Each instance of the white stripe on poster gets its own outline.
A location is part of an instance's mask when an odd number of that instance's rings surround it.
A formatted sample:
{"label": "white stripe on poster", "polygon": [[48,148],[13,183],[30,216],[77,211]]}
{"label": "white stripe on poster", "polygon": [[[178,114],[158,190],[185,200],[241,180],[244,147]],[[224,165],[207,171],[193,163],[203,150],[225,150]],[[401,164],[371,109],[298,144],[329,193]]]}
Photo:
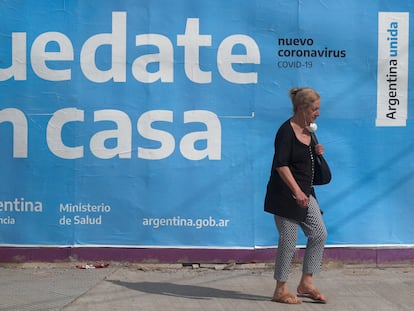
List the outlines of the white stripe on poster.
{"label": "white stripe on poster", "polygon": [[408,66],[409,44],[409,12],[379,12],[378,19],[378,59],[377,92],[377,109],[376,126],[406,126],[407,114],[408,88]]}

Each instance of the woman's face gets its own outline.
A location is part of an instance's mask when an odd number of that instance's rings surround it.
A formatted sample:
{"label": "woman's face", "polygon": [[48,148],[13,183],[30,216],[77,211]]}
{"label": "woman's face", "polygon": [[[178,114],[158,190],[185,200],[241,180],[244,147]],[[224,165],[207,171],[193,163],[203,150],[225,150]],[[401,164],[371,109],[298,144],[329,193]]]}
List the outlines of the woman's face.
{"label": "woman's face", "polygon": [[304,110],[304,116],[306,124],[308,125],[311,123],[315,123],[317,118],[320,114],[320,99],[318,99],[306,108]]}

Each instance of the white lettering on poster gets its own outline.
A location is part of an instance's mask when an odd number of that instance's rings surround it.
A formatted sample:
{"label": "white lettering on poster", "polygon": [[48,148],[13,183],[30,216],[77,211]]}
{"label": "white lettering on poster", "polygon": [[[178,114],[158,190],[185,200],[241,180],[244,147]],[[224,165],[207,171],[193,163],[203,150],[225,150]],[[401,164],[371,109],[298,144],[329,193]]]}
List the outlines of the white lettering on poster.
{"label": "white lettering on poster", "polygon": [[[99,110],[94,112],[94,122],[107,121],[115,123],[114,129],[98,131],[90,138],[89,149],[95,157],[102,159],[110,159],[115,157],[132,159],[132,126],[130,118],[125,112],[117,110]],[[217,115],[212,112],[204,110],[184,111],[184,123],[201,123],[206,127],[206,131],[189,132],[181,138],[179,146],[181,154],[188,160],[201,160],[205,158],[212,160],[221,160],[221,124]],[[155,110],[145,112],[137,120],[137,130],[142,138],[161,143],[159,148],[138,147],[137,158],[152,160],[160,160],[168,157],[175,151],[176,139],[173,134],[153,127],[153,122],[173,122],[173,111],[167,110]],[[75,122],[84,123],[84,111],[76,108],[65,108],[55,112],[50,119],[46,128],[46,141],[50,151],[57,157],[65,159],[78,159],[84,157],[84,145],[70,146],[64,143],[62,132],[65,126]],[[7,108],[0,111],[0,123],[7,122],[11,123],[13,132],[13,158],[28,158],[28,131],[27,118],[23,112],[14,108]],[[116,140],[116,146],[109,148],[105,143],[109,140]],[[195,148],[198,141],[206,142],[204,149]]]}
{"label": "white lettering on poster", "polygon": [[[206,158],[213,160],[221,160],[221,125],[217,115],[209,111],[197,110],[184,112],[184,124],[196,122],[206,125],[206,131],[191,132],[182,137],[180,143],[180,153],[189,160],[200,160]],[[90,150],[97,158],[108,159],[116,157],[123,158],[132,158],[132,127],[130,119],[124,112],[116,110],[101,110],[94,113],[94,122],[105,121],[113,121],[116,125],[116,129],[100,131],[93,135],[90,140]],[[175,137],[167,131],[156,129],[151,124],[155,122],[173,122],[173,111],[165,110],[153,110],[143,114],[138,118],[137,125],[138,132],[143,138],[159,142],[161,147],[153,148],[138,147],[137,157],[150,160],[160,160],[168,157],[175,151]],[[69,146],[64,143],[62,136],[63,127],[74,122],[84,122],[84,111],[76,108],[66,108],[55,112],[49,121],[46,131],[46,139],[50,151],[58,157],[66,159],[76,159],[84,157],[84,145]],[[196,142],[201,140],[206,141],[206,148],[201,150],[195,147]],[[117,142],[115,147],[109,148],[104,144],[110,138]]]}
{"label": "white lettering on poster", "polygon": [[[107,214],[111,212],[111,206],[107,204],[103,203],[98,204],[90,203],[86,203],[80,202],[75,204],[69,203],[60,203],[59,208],[59,212],[64,214],[60,217],[58,221],[59,225],[63,226],[80,225],[103,225],[103,219],[102,214]],[[72,216],[71,214],[76,214]]]}
{"label": "white lettering on poster", "polygon": [[[127,82],[127,77],[127,47],[127,12],[112,12],[112,32],[96,34],[86,40],[81,48],[79,57],[76,57],[71,39],[65,34],[53,31],[40,34],[33,42],[30,51],[31,66],[34,72],[39,78],[49,81],[64,81],[71,80],[72,74],[72,63],[75,59],[79,59],[79,66],[84,76],[89,80],[96,83],[112,82]],[[160,34],[140,34],[135,37],[136,46],[152,45],[158,47],[159,53],[142,55],[132,61],[131,72],[136,80],[143,83],[151,83],[159,81],[170,84],[174,79],[174,50],[172,42],[169,38]],[[233,64],[260,64],[260,52],[257,44],[250,36],[237,34],[226,37],[217,48],[217,67],[222,78],[232,83],[239,84],[258,83],[257,71],[245,72],[239,72],[234,69]],[[212,83],[212,72],[200,68],[201,64],[207,66],[200,57],[200,49],[212,47],[212,34],[200,34],[198,18],[188,18],[184,34],[176,36],[177,46],[183,46],[185,74],[190,81],[201,84]],[[15,32],[11,34],[12,40],[11,65],[6,68],[0,68],[0,81],[4,81],[14,78],[14,80],[27,80],[27,32]],[[109,46],[112,52],[108,54],[110,68],[105,70],[98,68],[96,61],[96,52],[102,46]],[[238,44],[245,48],[245,54],[233,54],[233,49]],[[147,66],[151,63],[158,63],[158,72],[147,72]],[[47,45],[52,42],[57,45],[58,51],[47,51]],[[52,68],[53,63],[60,64],[61,69]]]}
{"label": "white lettering on poster", "polygon": [[0,212],[22,213],[42,213],[43,211],[43,203],[40,201],[33,201],[27,200],[24,198],[16,198],[13,200],[6,200],[0,201]]}
{"label": "white lettering on poster", "polygon": [[15,218],[8,216],[6,217],[0,217],[0,225],[14,225],[16,222]]}
{"label": "white lettering on poster", "polygon": [[28,123],[25,114],[21,111],[17,109],[13,108],[7,108],[0,111],[0,123],[7,122],[12,123],[13,133],[13,157],[18,158],[27,158],[28,154]]}
{"label": "white lettering on poster", "polygon": [[[205,158],[212,160],[221,160],[221,125],[217,116],[209,111],[198,110],[194,111],[188,111],[184,112],[184,124],[195,122],[206,124],[207,131],[192,132],[187,134],[181,139],[180,146],[181,155],[190,160],[201,160]],[[145,113],[138,119],[138,132],[147,139],[161,142],[161,147],[157,149],[140,147],[138,149],[138,158],[157,160],[169,157],[173,152],[175,148],[175,140],[173,135],[165,131],[152,128],[152,123],[155,121],[173,122],[173,112],[166,110],[158,110]],[[207,147],[201,151],[195,148],[195,142],[202,140],[207,141]]]}
{"label": "white lettering on poster", "polygon": [[0,200],[0,225],[16,225],[17,221],[14,215],[18,214],[29,213],[43,213],[43,202],[39,201],[34,201],[28,200],[23,197],[19,198],[15,198],[11,200]]}

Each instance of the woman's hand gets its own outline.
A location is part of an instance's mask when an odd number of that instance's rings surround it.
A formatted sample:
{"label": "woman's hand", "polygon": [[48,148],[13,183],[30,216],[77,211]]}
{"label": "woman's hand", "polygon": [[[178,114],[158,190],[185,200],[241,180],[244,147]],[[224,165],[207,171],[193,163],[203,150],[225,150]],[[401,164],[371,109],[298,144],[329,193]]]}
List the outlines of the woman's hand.
{"label": "woman's hand", "polygon": [[315,145],[315,153],[318,155],[323,155],[324,153],[324,146],[322,144],[319,144]]}
{"label": "woman's hand", "polygon": [[309,200],[309,198],[306,194],[301,191],[297,194],[295,194],[295,198],[298,205],[302,208],[308,208]]}
{"label": "woman's hand", "polygon": [[303,192],[297,183],[292,174],[288,166],[277,167],[276,169],[282,179],[286,184],[292,192],[294,198],[299,206],[303,208],[308,208],[309,200],[308,196]]}

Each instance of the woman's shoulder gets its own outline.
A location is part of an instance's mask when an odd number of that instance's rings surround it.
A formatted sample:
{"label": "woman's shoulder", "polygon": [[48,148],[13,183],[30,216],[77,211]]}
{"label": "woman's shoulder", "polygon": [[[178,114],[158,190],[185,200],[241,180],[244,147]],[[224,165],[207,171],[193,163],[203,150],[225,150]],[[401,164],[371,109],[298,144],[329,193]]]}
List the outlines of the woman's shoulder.
{"label": "woman's shoulder", "polygon": [[283,123],[282,124],[279,128],[278,132],[281,136],[282,134],[285,135],[291,134],[293,133],[293,129],[290,122],[290,118]]}

